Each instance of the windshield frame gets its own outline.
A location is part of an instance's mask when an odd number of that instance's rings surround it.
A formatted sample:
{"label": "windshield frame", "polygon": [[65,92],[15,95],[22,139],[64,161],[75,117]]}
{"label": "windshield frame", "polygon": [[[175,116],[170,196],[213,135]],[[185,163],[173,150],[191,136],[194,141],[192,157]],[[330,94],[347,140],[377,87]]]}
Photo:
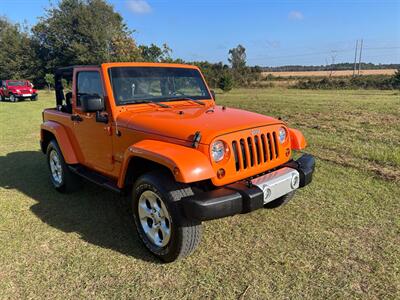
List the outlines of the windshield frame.
{"label": "windshield frame", "polygon": [[[24,87],[28,86],[28,81],[26,80],[7,80],[6,82],[7,86],[18,87]],[[18,85],[10,84],[11,83],[23,83],[22,85]]]}
{"label": "windshield frame", "polygon": [[[170,66],[159,66],[161,65],[153,66],[149,66],[141,65],[139,66],[112,66],[107,68],[107,71],[111,88],[111,92],[116,106],[129,106],[137,104],[150,103],[170,102],[177,101],[182,101],[187,99],[187,101],[207,100],[211,100],[213,99],[209,88],[202,74],[198,68],[192,67]],[[118,101],[115,94],[114,89],[112,73],[112,69],[118,69],[121,68],[154,68],[161,69],[159,68],[172,69],[180,69],[184,70],[186,69],[194,71],[198,73],[198,78],[200,82],[204,87],[204,92],[207,93],[203,96],[196,96],[183,94],[155,97],[145,97],[133,99],[129,99],[123,102]]]}

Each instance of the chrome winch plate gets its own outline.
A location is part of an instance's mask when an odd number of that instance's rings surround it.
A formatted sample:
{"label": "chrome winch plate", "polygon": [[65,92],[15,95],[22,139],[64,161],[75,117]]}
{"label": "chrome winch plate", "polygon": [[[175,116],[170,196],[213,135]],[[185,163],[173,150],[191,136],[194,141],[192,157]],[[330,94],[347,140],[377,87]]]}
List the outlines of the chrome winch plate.
{"label": "chrome winch plate", "polygon": [[268,203],[294,190],[299,188],[300,178],[299,172],[293,168],[285,167],[280,169],[262,176],[255,178],[251,180],[252,184],[259,187],[263,191],[264,195],[264,204]]}

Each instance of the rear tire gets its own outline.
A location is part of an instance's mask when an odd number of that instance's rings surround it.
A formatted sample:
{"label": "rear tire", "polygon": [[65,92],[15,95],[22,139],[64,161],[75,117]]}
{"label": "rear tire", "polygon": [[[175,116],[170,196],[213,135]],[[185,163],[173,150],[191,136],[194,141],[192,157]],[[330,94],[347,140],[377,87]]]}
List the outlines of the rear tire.
{"label": "rear tire", "polygon": [[5,99],[3,95],[0,95],[0,101],[4,101]]}
{"label": "rear tire", "polygon": [[50,173],[50,178],[53,185],[56,190],[62,193],[68,193],[73,192],[77,190],[81,187],[81,179],[69,169],[67,164],[66,164],[61,151],[56,141],[52,140],[48,145],[47,150],[47,161]]}
{"label": "rear tire", "polygon": [[176,204],[184,196],[190,195],[191,189],[188,185],[180,184],[174,181],[171,175],[165,172],[159,171],[155,171],[143,175],[135,183],[133,189],[131,202],[132,212],[139,237],[150,252],[165,262],[171,262],[185,257],[192,253],[200,243],[201,237],[201,223],[193,220],[189,220],[182,215]]}
{"label": "rear tire", "polygon": [[272,209],[286,205],[289,201],[291,201],[295,194],[295,191],[292,191],[285,195],[268,203],[264,205],[264,208]]}

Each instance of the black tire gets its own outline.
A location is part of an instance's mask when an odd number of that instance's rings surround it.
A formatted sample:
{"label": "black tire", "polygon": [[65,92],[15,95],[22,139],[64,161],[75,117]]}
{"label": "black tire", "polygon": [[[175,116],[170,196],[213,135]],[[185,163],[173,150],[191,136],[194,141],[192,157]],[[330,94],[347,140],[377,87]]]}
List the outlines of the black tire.
{"label": "black tire", "polygon": [[0,101],[4,101],[5,100],[4,96],[0,94]]}
{"label": "black tire", "polygon": [[264,205],[264,208],[272,209],[286,205],[289,201],[291,201],[295,194],[295,191],[292,191],[285,195]]}
{"label": "black tire", "polygon": [[19,100],[14,96],[16,95],[10,94],[9,99],[11,102],[16,102]]}
{"label": "black tire", "polygon": [[[131,204],[132,212],[139,237],[150,252],[165,262],[171,262],[185,257],[192,253],[200,243],[202,227],[200,222],[186,219],[182,214],[176,204],[176,202],[185,196],[190,195],[191,189],[188,185],[176,183],[170,174],[160,171],[153,171],[142,176],[135,182],[132,193],[131,200]],[[168,243],[164,246],[158,246],[146,235],[138,211],[140,198],[144,192],[148,192],[156,194],[163,203],[171,219],[169,225],[170,231]]]}
{"label": "black tire", "polygon": [[[61,151],[56,141],[52,140],[48,145],[46,155],[47,153],[47,163],[49,168],[50,174],[50,179],[53,185],[56,190],[62,193],[69,193],[73,192],[77,190],[81,187],[81,178],[77,175],[70,171],[67,164],[66,164]],[[59,161],[60,167],[59,173],[60,175],[60,180],[57,180],[53,173],[51,164],[50,160],[52,155],[57,155]]]}
{"label": "black tire", "polygon": [[32,101],[36,101],[38,98],[36,95],[35,97],[31,97],[30,100]]}

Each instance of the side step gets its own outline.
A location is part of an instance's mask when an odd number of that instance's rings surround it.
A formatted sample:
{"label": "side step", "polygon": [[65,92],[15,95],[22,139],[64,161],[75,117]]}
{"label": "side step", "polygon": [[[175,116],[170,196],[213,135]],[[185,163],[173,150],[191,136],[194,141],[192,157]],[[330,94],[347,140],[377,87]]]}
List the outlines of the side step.
{"label": "side step", "polygon": [[122,195],[123,194],[123,190],[118,187],[115,183],[105,176],[102,175],[94,171],[89,170],[86,168],[82,166],[78,165],[68,165],[69,169],[74,173],[91,182]]}

